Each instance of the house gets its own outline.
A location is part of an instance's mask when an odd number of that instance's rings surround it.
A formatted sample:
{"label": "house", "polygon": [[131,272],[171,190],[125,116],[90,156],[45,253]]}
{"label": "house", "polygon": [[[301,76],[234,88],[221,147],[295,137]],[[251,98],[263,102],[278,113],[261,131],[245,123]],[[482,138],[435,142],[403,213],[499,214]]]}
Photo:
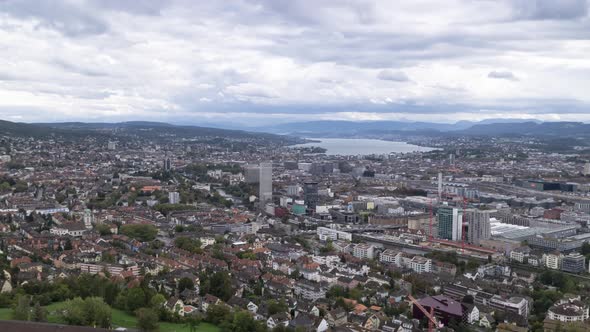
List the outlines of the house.
{"label": "house", "polygon": [[479,320],[480,316],[479,309],[475,306],[476,305],[463,303],[464,308],[463,315],[463,321],[467,322],[469,324],[473,324],[477,321]]}
{"label": "house", "polygon": [[267,327],[271,330],[277,327],[282,325],[282,326],[286,327],[289,325],[290,317],[287,313],[277,313],[268,318],[266,322]]}
{"label": "house", "polygon": [[346,311],[340,307],[337,308],[327,312],[324,318],[328,321],[328,325],[331,327],[336,327],[341,326],[347,323],[348,321],[348,315]]}
{"label": "house", "polygon": [[381,322],[379,318],[374,314],[367,316],[362,325],[362,327],[368,330],[376,330],[380,328]]}
{"label": "house", "polygon": [[300,314],[294,319],[289,322],[288,327],[295,330],[299,331],[314,332],[323,332],[328,330],[329,326],[327,321],[323,318],[317,318],[313,316],[305,314]]}
{"label": "house", "polygon": [[254,314],[256,314],[258,310],[258,305],[257,305],[251,301],[247,304],[247,310]]}
{"label": "house", "polygon": [[495,320],[493,316],[489,313],[480,313],[479,326],[490,329],[496,321]]}
{"label": "house", "polygon": [[185,304],[198,304],[200,301],[200,297],[197,292],[192,290],[186,289],[185,289],[179,294],[181,299],[183,300]]}
{"label": "house", "polygon": [[183,309],[184,311],[184,316],[195,314],[198,312],[198,308],[194,306],[190,305],[185,305]]}
{"label": "house", "polygon": [[185,313],[184,310],[185,305],[183,301],[177,297],[172,297],[167,301],[165,305],[168,311],[179,314],[180,316],[184,316]]}
{"label": "house", "polygon": [[223,302],[218,298],[210,294],[206,294],[202,299],[201,304],[201,311],[206,312],[207,312],[208,307],[211,305],[218,305]]}

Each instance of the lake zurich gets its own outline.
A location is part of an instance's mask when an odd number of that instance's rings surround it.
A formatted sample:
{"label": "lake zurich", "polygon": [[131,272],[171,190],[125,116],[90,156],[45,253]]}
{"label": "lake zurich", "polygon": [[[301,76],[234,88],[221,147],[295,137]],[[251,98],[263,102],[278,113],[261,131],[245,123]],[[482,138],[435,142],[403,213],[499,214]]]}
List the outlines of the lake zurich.
{"label": "lake zurich", "polygon": [[367,155],[376,154],[403,153],[422,151],[421,152],[436,150],[432,148],[414,145],[403,142],[377,140],[373,139],[351,139],[329,138],[322,138],[318,139],[314,138],[312,139],[320,142],[316,142],[294,145],[291,147],[320,147],[327,150],[326,154],[331,155]]}

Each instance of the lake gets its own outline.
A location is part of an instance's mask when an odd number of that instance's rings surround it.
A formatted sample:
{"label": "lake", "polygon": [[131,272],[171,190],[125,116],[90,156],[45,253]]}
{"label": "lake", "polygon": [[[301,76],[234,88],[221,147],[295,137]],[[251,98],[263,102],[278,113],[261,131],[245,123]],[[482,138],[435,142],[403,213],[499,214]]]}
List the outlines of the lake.
{"label": "lake", "polygon": [[423,152],[435,150],[434,148],[424,147],[410,144],[403,142],[377,140],[375,139],[351,139],[329,138],[319,138],[321,139],[311,138],[317,142],[293,145],[292,147],[320,147],[327,150],[326,154],[331,155],[362,155],[398,153],[402,153],[415,152],[419,151]]}

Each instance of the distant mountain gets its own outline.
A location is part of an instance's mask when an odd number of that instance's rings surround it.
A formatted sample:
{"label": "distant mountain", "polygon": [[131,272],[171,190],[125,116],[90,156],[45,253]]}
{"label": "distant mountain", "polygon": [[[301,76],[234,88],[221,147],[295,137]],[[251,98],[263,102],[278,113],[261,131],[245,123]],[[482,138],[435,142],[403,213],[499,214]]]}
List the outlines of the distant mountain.
{"label": "distant mountain", "polygon": [[[325,137],[332,136],[342,137],[347,136],[361,136],[368,135],[372,136],[377,133],[410,132],[450,132],[466,130],[476,125],[498,123],[522,123],[524,120],[506,119],[487,119],[479,122],[461,121],[454,123],[412,122],[400,121],[359,121],[361,122],[333,120],[320,121],[300,122],[281,124],[268,127],[254,128],[258,131],[285,134],[291,134],[301,136]],[[540,123],[534,121],[531,123]]]}
{"label": "distant mountain", "polygon": [[131,136],[158,139],[175,137],[180,138],[220,139],[218,138],[250,140],[260,142],[264,141],[285,144],[302,142],[296,138],[268,133],[252,132],[205,127],[191,126],[182,126],[165,123],[138,121],[115,123],[85,123],[81,122],[47,123],[26,124],[0,120],[0,135],[6,135],[26,137],[42,137],[59,135],[64,137],[86,135],[118,137]]}
{"label": "distant mountain", "polygon": [[44,126],[32,124],[20,123],[0,120],[0,134],[14,136],[23,136],[40,137],[50,135],[56,131]]}
{"label": "distant mountain", "polygon": [[590,136],[590,124],[579,122],[545,122],[541,123],[533,122],[523,122],[519,123],[503,123],[481,124],[474,125],[459,132],[463,134],[480,135],[520,135],[543,136],[576,137],[576,136],[585,137]]}

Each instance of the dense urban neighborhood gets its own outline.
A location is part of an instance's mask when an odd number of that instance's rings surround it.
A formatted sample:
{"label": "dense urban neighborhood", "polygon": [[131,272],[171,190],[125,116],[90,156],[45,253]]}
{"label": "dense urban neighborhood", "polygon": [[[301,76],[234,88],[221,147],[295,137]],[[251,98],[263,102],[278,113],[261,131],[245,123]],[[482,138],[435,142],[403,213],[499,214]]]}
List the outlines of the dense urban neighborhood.
{"label": "dense urban neighborhood", "polygon": [[156,132],[152,123],[132,126],[94,129],[60,129],[46,137],[6,135],[0,140],[1,180],[0,205],[1,259],[0,326],[25,331],[29,324],[45,322],[126,331],[424,331],[588,331],[589,327],[590,189],[588,150],[568,154],[544,151],[520,138],[496,139],[493,148],[475,139],[423,138],[433,148],[426,151],[377,155],[331,155],[321,148],[297,147],[302,140],[273,135],[258,140],[241,132],[221,131],[188,138],[171,130]]}

